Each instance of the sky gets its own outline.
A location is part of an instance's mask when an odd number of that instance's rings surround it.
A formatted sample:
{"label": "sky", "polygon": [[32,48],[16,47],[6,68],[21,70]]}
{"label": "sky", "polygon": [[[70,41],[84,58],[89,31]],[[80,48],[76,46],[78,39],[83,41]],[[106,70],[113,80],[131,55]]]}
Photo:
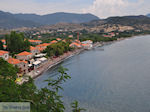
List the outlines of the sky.
{"label": "sky", "polygon": [[144,15],[150,13],[150,0],[0,0],[0,10],[13,13],[34,13],[42,15],[47,14],[58,12],[62,12],[79,13],[91,13],[99,17],[100,18],[106,18],[111,16],[115,16],[134,15]]}

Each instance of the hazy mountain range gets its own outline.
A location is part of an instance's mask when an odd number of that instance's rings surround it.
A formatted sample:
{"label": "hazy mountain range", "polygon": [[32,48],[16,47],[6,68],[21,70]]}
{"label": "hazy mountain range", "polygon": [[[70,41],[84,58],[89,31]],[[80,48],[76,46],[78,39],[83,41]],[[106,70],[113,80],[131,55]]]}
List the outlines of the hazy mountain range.
{"label": "hazy mountain range", "polygon": [[143,24],[150,24],[150,17],[142,15],[138,15],[140,16],[125,16],[119,17],[121,16],[112,17],[106,18],[108,19],[95,20],[85,23],[82,24],[86,26],[92,26],[90,27],[97,26],[104,24],[116,24],[130,26],[138,25]]}
{"label": "hazy mountain range", "polygon": [[66,13],[62,12],[50,14],[45,15],[27,14],[13,14],[8,12],[0,11],[0,28],[9,28],[28,27],[32,27],[49,25],[53,25],[59,23],[83,23],[81,24],[82,26],[93,27],[100,26],[106,24],[104,25],[108,24],[110,25],[117,24],[127,26],[131,26],[136,27],[142,25],[148,25],[149,28],[150,22],[150,14],[146,15],[147,16],[142,15],[136,16],[124,16],[120,17],[118,16],[114,17],[110,17],[106,19],[100,19],[96,16],[91,14],[84,14]]}
{"label": "hazy mountain range", "polygon": [[96,16],[91,14],[83,14],[67,13],[62,12],[50,14],[44,15],[40,16],[42,15],[30,14],[14,14],[7,12],[0,11],[0,27],[3,28],[9,28],[26,27],[31,27],[43,25],[50,25],[58,23],[81,23],[88,22],[94,20],[98,20],[100,19]]}

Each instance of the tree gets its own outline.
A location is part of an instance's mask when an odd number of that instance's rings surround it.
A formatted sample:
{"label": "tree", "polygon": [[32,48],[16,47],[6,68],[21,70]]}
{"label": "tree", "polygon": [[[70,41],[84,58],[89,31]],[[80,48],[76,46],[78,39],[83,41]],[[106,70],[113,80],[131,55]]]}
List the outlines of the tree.
{"label": "tree", "polygon": [[0,77],[2,78],[3,77],[5,79],[9,78],[15,80],[17,76],[16,77],[17,72],[17,68],[7,62],[1,58],[0,59]]}
{"label": "tree", "polygon": [[1,50],[5,49],[3,47],[3,43],[4,42],[0,41],[0,50]]}
{"label": "tree", "polygon": [[5,61],[2,59],[0,59],[0,102],[30,102],[31,104],[31,112],[64,112],[65,108],[63,104],[63,101],[61,100],[62,96],[59,95],[59,90],[62,89],[61,85],[64,81],[65,83],[67,79],[70,79],[70,76],[65,72],[68,70],[60,66],[59,71],[60,75],[58,76],[56,80],[52,79],[49,79],[45,81],[48,82],[48,87],[43,88],[39,90],[38,90],[34,84],[34,83],[33,79],[29,78],[29,81],[20,85],[16,84],[15,82],[17,69],[13,66],[9,64]]}
{"label": "tree", "polygon": [[7,49],[10,53],[19,53],[23,51],[29,51],[30,45],[30,41],[29,43],[28,39],[25,38],[23,33],[10,32],[12,33],[10,35],[6,35],[5,37],[6,41]]}
{"label": "tree", "polygon": [[54,56],[59,56],[63,54],[68,51],[69,51],[73,50],[69,47],[69,43],[65,42],[61,42],[63,41],[56,43],[55,43],[47,47],[45,51],[49,57]]}

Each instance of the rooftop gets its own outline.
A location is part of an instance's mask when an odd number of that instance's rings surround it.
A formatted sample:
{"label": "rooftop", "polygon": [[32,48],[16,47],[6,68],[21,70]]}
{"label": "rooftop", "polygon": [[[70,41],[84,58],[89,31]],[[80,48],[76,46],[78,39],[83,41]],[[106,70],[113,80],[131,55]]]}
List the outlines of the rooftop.
{"label": "rooftop", "polygon": [[13,64],[18,64],[22,62],[25,63],[27,63],[27,61],[21,61],[17,59],[11,58],[9,58],[8,61],[8,63]]}
{"label": "rooftop", "polygon": [[35,47],[45,47],[51,45],[50,43],[42,43],[44,44],[40,44]]}
{"label": "rooftop", "polygon": [[54,40],[50,42],[51,44],[56,43],[58,42],[55,40]]}
{"label": "rooftop", "polygon": [[21,56],[26,56],[24,55],[28,56],[26,55],[32,55],[32,53],[26,51],[22,52],[16,55]]}
{"label": "rooftop", "polygon": [[31,46],[30,45],[30,50],[36,50],[38,48]]}
{"label": "rooftop", "polygon": [[4,43],[7,41],[4,39],[0,40]]}
{"label": "rooftop", "polygon": [[40,40],[30,40],[28,41],[33,43],[34,42],[43,42]]}
{"label": "rooftop", "polygon": [[8,53],[10,52],[6,51],[0,50],[0,55],[3,55]]}

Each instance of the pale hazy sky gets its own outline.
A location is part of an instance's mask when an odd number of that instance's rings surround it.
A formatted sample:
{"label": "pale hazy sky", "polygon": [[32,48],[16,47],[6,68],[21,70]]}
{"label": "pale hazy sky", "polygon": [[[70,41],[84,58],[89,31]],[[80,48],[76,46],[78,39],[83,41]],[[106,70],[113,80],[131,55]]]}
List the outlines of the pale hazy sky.
{"label": "pale hazy sky", "polygon": [[33,13],[40,14],[40,15],[58,12],[64,12],[83,13],[91,13],[96,15],[100,17],[101,18],[105,18],[111,16],[133,15],[138,15],[150,13],[150,0],[0,0],[0,10],[15,13]]}

